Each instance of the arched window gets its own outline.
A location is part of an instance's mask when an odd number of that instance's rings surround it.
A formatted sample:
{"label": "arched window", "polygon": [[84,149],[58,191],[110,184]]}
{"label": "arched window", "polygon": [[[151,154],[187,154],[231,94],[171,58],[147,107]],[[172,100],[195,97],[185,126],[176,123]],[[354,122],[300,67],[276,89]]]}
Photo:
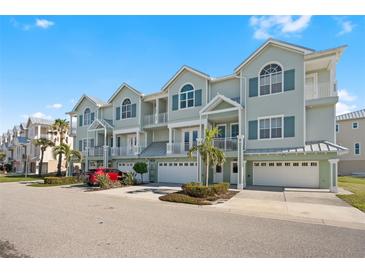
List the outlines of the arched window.
{"label": "arched window", "polygon": [[124,119],[132,117],[132,107],[130,99],[125,99],[122,104],[122,119]]}
{"label": "arched window", "polygon": [[180,95],[180,107],[181,109],[193,107],[195,105],[194,102],[194,87],[190,84],[186,84],[181,88]]}
{"label": "arched window", "polygon": [[262,69],[260,73],[260,95],[262,95],[273,94],[282,92],[282,77],[283,79],[282,69],[280,65],[276,64],[269,64]]}
{"label": "arched window", "polygon": [[86,108],[84,112],[84,125],[88,125],[91,124],[91,112],[89,108]]}

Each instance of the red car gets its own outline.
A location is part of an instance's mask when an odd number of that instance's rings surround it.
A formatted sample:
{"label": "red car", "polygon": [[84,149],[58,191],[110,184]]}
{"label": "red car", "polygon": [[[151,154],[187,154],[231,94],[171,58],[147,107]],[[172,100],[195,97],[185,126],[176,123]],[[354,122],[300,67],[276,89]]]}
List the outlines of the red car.
{"label": "red car", "polygon": [[99,184],[97,177],[99,175],[106,175],[108,176],[110,180],[115,181],[120,180],[124,175],[124,173],[117,169],[105,168],[97,168],[95,169],[91,169],[86,173],[87,177],[87,181],[89,185],[95,186]]}

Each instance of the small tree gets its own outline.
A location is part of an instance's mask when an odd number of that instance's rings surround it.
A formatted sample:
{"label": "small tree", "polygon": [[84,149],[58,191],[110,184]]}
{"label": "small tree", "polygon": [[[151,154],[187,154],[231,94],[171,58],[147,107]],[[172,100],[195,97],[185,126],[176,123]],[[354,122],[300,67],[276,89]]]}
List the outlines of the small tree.
{"label": "small tree", "polygon": [[206,177],[205,175],[206,182],[206,186],[208,186],[209,182],[209,168],[212,166],[218,165],[222,165],[225,161],[225,157],[224,152],[214,146],[213,142],[215,137],[218,135],[219,131],[217,127],[214,128],[205,130],[205,135],[204,139],[201,144],[193,146],[188,152],[188,154],[189,158],[193,158],[193,153],[197,151],[201,156],[201,157],[205,164],[206,170]]}
{"label": "small tree", "polygon": [[40,151],[41,153],[39,166],[38,175],[41,176],[42,174],[43,163],[44,155],[45,152],[48,147],[53,147],[54,145],[54,143],[52,141],[45,138],[41,138],[33,140],[33,144],[37,147],[38,146],[40,147]]}
{"label": "small tree", "polygon": [[143,174],[148,172],[147,165],[145,162],[138,162],[134,164],[133,169],[135,172],[141,175],[141,180],[143,184]]}
{"label": "small tree", "polygon": [[62,157],[63,154],[65,156],[66,166],[65,164],[66,172],[66,176],[69,176],[71,172],[70,168],[73,162],[80,162],[82,158],[82,156],[80,152],[76,150],[71,149],[71,148],[69,145],[65,144],[61,144],[57,146],[56,145],[53,149],[53,152],[54,158],[61,157]]}

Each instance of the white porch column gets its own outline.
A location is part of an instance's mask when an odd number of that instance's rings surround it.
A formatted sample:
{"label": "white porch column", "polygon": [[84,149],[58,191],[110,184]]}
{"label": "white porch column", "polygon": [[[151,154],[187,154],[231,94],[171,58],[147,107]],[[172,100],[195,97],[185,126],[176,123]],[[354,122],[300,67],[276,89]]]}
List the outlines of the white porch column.
{"label": "white porch column", "polygon": [[[201,156],[199,152],[197,151],[197,180],[200,183],[202,183],[202,165]],[[202,138],[199,137],[197,140],[197,144],[200,145],[202,141]]]}
{"label": "white porch column", "polygon": [[158,122],[159,108],[159,98],[157,98],[156,101],[156,107],[155,120],[155,124],[159,123]]}
{"label": "white porch column", "polygon": [[[89,169],[89,162],[88,158],[89,154],[89,131],[87,130],[86,146],[85,149],[84,154],[85,152],[85,171],[88,171]],[[82,146],[84,145],[83,143]]]}
{"label": "white porch column", "polygon": [[136,149],[135,154],[139,154],[140,148],[140,131],[137,131],[136,134],[136,144],[137,142],[136,147],[137,145],[137,151]]}
{"label": "white porch column", "polygon": [[41,125],[38,125],[37,128],[37,137],[38,139],[41,138]]}
{"label": "white porch column", "polygon": [[238,170],[238,176],[237,189],[243,189],[244,185],[245,187],[245,182],[244,178],[245,174],[245,167],[246,161],[243,160],[243,152],[244,136],[242,135],[238,135],[240,136],[237,136],[238,162],[237,160]]}
{"label": "white porch column", "polygon": [[329,159],[330,167],[330,191],[336,193],[338,192],[337,184],[338,170],[338,163],[339,159]]}
{"label": "white porch column", "polygon": [[173,128],[169,127],[168,130],[169,128],[169,141],[167,145],[167,154],[171,154],[172,152],[172,134]]}
{"label": "white porch column", "polygon": [[106,141],[107,139],[107,130],[105,127],[104,132],[104,139],[103,156],[103,165],[104,167],[108,167],[108,146]]}

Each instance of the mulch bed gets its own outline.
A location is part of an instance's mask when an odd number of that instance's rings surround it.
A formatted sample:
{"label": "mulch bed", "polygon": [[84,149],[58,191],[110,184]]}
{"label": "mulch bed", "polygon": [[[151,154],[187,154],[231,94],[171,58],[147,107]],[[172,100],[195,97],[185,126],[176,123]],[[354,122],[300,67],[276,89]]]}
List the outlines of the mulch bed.
{"label": "mulch bed", "polygon": [[227,193],[209,197],[205,198],[200,198],[194,197],[187,195],[182,191],[177,191],[179,192],[176,192],[165,195],[159,197],[160,200],[169,202],[182,203],[192,204],[199,205],[212,205],[216,204],[223,203],[231,198],[239,192],[237,191],[228,191]]}
{"label": "mulch bed", "polygon": [[118,188],[123,188],[133,186],[139,186],[149,184],[147,183],[139,183],[141,184],[127,185],[117,185],[110,188],[102,188],[98,186],[93,186],[85,185],[83,186],[87,189],[85,189],[85,192],[102,191],[107,190]]}

